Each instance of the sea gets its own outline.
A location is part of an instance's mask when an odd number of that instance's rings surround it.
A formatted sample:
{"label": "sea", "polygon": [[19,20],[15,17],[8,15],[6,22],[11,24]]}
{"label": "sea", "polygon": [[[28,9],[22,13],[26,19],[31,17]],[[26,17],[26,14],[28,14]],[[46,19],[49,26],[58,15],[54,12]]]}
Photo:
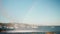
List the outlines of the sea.
{"label": "sea", "polygon": [[[46,34],[46,32],[31,32],[19,33],[6,33],[0,32],[0,34]],[[60,34],[60,32],[56,32],[53,34]]]}
{"label": "sea", "polygon": [[[10,33],[4,32],[0,32],[0,34],[47,34],[47,32],[52,32],[51,34],[60,34],[60,26],[40,26],[36,29],[33,30],[37,30],[41,32],[15,32],[11,33],[10,31]],[[48,33],[48,34],[49,34],[50,33]]]}

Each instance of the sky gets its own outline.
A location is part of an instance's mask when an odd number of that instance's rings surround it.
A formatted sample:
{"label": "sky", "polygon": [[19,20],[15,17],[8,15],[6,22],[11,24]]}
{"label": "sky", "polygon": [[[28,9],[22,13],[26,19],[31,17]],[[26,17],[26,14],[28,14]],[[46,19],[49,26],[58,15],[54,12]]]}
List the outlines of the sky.
{"label": "sky", "polygon": [[23,23],[34,24],[47,25],[60,25],[60,0],[2,0],[0,3],[0,9],[1,7],[0,12],[0,22],[8,23],[11,22]]}

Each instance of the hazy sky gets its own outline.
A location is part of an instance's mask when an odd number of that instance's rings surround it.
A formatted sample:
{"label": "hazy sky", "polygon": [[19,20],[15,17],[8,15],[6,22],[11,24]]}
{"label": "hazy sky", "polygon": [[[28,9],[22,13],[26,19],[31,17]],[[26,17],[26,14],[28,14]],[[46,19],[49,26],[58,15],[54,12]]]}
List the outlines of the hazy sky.
{"label": "hazy sky", "polygon": [[22,23],[35,24],[48,25],[54,25],[55,23],[55,25],[59,24],[60,26],[60,0],[2,0],[0,8],[1,6],[2,10],[0,12],[0,22],[7,22],[5,23],[10,22],[18,22]]}

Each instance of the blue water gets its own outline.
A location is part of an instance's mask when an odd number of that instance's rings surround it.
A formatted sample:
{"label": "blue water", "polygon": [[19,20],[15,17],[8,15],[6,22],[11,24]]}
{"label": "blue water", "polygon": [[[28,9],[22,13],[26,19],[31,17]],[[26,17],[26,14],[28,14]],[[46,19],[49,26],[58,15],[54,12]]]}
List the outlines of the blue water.
{"label": "blue water", "polygon": [[38,30],[43,31],[53,32],[55,32],[59,31],[60,33],[60,26],[40,26],[36,29]]}
{"label": "blue water", "polygon": [[[47,34],[44,32],[33,32],[35,33],[29,32],[25,32],[27,33],[0,33],[1,34]],[[60,32],[55,32],[55,34],[60,34]]]}
{"label": "blue water", "polygon": [[3,32],[5,33],[0,32],[0,34],[46,34],[46,30],[48,32],[54,32],[56,34],[60,34],[60,26],[52,26],[54,27],[50,26],[40,26],[36,29],[35,30],[45,31],[43,32],[36,32],[32,33],[32,32],[20,33],[15,33],[17,32],[13,33],[9,33]]}

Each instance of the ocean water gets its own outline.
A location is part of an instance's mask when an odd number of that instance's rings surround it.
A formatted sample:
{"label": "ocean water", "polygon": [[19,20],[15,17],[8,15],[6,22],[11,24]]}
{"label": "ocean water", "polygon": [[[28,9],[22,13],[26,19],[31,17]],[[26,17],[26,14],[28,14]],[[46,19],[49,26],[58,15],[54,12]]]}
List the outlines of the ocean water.
{"label": "ocean water", "polygon": [[[46,32],[32,32],[20,33],[3,33],[1,32],[0,34],[46,34]],[[60,34],[60,32],[55,32],[55,34]]]}
{"label": "ocean water", "polygon": [[38,30],[46,32],[46,31],[49,32],[58,32],[56,31],[60,32],[60,26],[40,26],[35,30]]}
{"label": "ocean water", "polygon": [[60,26],[52,26],[54,27],[50,26],[40,26],[36,29],[34,30],[44,31],[42,32],[26,32],[22,33],[24,32],[20,33],[22,32],[17,33],[17,32],[10,33],[4,32],[0,32],[0,34],[46,34],[46,32],[54,32],[54,34],[60,34]]}

